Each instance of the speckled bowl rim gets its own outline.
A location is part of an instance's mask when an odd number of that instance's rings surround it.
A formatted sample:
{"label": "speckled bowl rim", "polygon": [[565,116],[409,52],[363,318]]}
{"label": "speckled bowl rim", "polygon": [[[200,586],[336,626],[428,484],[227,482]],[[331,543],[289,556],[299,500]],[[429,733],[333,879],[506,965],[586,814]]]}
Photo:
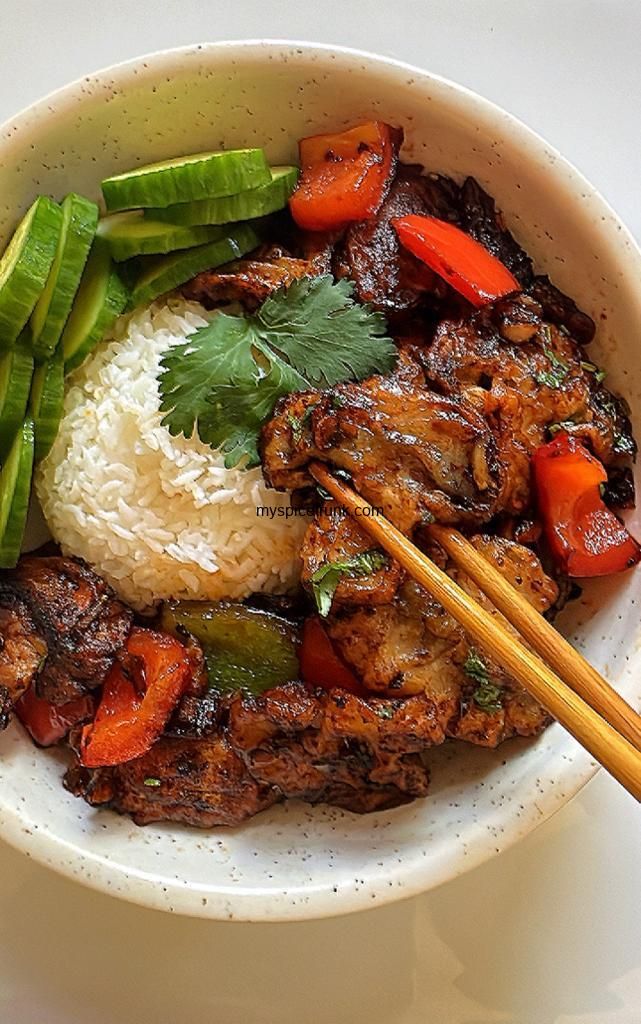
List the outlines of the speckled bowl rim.
{"label": "speckled bowl rim", "polygon": [[[442,92],[456,95],[484,121],[498,125],[531,153],[547,158],[549,178],[564,177],[584,197],[583,204],[600,214],[599,230],[603,243],[616,243],[624,254],[621,269],[623,277],[641,279],[641,248],[606,200],[572,163],[542,137],[510,113],[465,86],[397,59],[346,46],[279,38],[232,40],[190,45],[152,52],[87,74],[26,107],[0,125],[0,147],[19,129],[26,129],[48,115],[71,112],[86,81],[99,84],[103,78],[123,90],[139,82],[139,67],[153,64],[153,72],[170,71],[176,62],[193,54],[221,54],[269,60],[292,50],[313,61],[315,55],[348,62],[356,59],[374,66],[378,75],[421,78]],[[2,839],[37,862],[91,888],[143,906],[193,916],[242,921],[277,921],[319,919],[372,908],[368,889],[342,889],[339,900],[330,886],[305,887],[305,902],[290,901],[295,892],[263,892],[249,888],[231,891],[228,887],[202,886],[176,882],[168,908],[166,894],[159,892],[157,877],[125,866],[75,846],[45,830],[33,832],[18,812],[0,811],[0,834]],[[563,800],[550,787],[539,795],[536,804],[525,808],[516,827],[504,831],[491,850],[481,844],[453,864],[441,863],[435,869],[429,858],[409,869],[398,868],[393,874],[402,876],[402,886],[383,887],[376,906],[409,898],[459,876],[513,845],[567,804],[592,778],[600,768],[587,752],[578,749],[564,783]],[[125,879],[130,886],[115,893],[112,885]]]}

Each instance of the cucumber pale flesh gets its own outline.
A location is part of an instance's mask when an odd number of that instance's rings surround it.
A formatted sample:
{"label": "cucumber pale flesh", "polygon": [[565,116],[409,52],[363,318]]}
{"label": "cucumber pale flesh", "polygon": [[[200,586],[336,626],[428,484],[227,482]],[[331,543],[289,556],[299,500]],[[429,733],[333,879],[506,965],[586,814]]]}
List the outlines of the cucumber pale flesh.
{"label": "cucumber pale flesh", "polygon": [[140,261],[143,267],[133,288],[130,303],[132,308],[149,303],[159,296],[179,286],[203,271],[214,268],[239,257],[254,249],[259,243],[260,239],[252,227],[246,223],[229,230],[226,237],[218,241],[165,256]]}
{"label": "cucumber pale flesh", "polygon": [[267,184],[226,197],[212,198],[170,206],[164,209],[151,209],[145,211],[145,217],[160,220],[166,220],[178,225],[189,226],[223,224],[257,218],[284,208],[297,183],[298,175],[298,168],[290,166],[272,167],[272,179]]}
{"label": "cucumber pale flesh", "polygon": [[105,179],[102,184],[103,194],[108,211],[153,207],[161,207],[208,197],[231,195],[243,190],[260,186],[270,180],[270,171],[262,149],[243,149],[194,154],[176,158],[133,169],[128,172]]}
{"label": "cucumber pale flesh", "polygon": [[11,347],[29,319],[36,303],[45,287],[55,255],[62,223],[62,212],[59,206],[47,197],[41,196],[34,202],[21,221],[0,260],[0,349]]}
{"label": "cucumber pale flesh", "polygon": [[56,437],[63,412],[64,402],[64,364],[62,351],[59,347],[51,359],[37,367],[33,376],[29,405],[34,424],[35,440],[34,461],[39,462],[48,454]]}
{"label": "cucumber pale flesh", "polygon": [[71,309],[89,253],[98,222],[98,209],[97,204],[74,193],[69,193],[62,202],[62,225],[56,253],[46,285],[36,305],[31,318],[31,329],[34,354],[38,360],[48,358],[55,349]]}
{"label": "cucumber pale flesh", "polygon": [[16,435],[8,456],[0,472],[0,568],[11,568],[15,566],[20,555],[30,497],[34,451],[34,424],[29,416],[24,422]]}
{"label": "cucumber pale flesh", "polygon": [[24,419],[33,374],[34,362],[30,349],[28,338],[25,331],[14,347],[0,357],[0,462],[5,458]]}
{"label": "cucumber pale flesh", "polygon": [[208,225],[192,227],[168,223],[143,217],[142,211],[128,211],[111,215],[101,220],[98,229],[98,235],[108,243],[112,257],[115,261],[120,262],[140,255],[163,254],[200,245],[224,237],[224,228]]}
{"label": "cucumber pale flesh", "polygon": [[94,242],[72,309],[61,338],[62,351],[66,372],[78,366],[101,339],[127,304],[128,291],[113,265],[106,242],[97,236]]}

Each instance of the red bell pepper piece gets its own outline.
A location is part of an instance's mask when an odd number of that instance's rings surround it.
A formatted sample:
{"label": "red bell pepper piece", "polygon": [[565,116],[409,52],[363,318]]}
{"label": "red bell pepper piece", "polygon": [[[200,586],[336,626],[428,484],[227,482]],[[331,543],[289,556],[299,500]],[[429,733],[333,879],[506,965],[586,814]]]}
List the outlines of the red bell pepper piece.
{"label": "red bell pepper piece", "polygon": [[299,144],[301,175],[298,185],[289,202],[291,214],[301,228],[313,231],[334,230],[354,221],[364,220],[376,213],[382,202],[394,171],[402,137],[401,131],[381,122],[370,122],[341,133],[315,136],[301,140]]}
{"label": "red bell pepper piece", "polygon": [[392,221],[403,246],[440,276],[473,305],[479,307],[507,294],[521,290],[519,283],[507,268],[482,245],[456,226],[437,218],[417,215],[409,215]]}
{"label": "red bell pepper piece", "polygon": [[53,705],[48,701],[37,696],[33,687],[30,687],[16,703],[14,709],[17,716],[37,744],[43,747],[51,746],[65,737],[74,725],[91,717],[94,710],[94,698],[90,695],[81,696],[61,705]]}
{"label": "red bell pepper piece", "polygon": [[160,735],[178,700],[189,684],[191,675],[190,657],[184,645],[170,635],[139,628],[133,628],[125,646],[131,662],[131,673],[127,673],[120,662],[115,662],[105,681],[101,700],[94,721],[83,728],[80,745],[80,760],[87,768],[124,763],[145,753]]}
{"label": "red bell pepper piece", "polygon": [[607,481],[607,475],[602,465],[579,440],[561,431],[551,442],[538,448],[534,454],[532,462],[537,501],[545,536],[554,558],[565,573],[573,577],[592,577],[617,573],[635,566],[641,558],[641,548],[618,517],[603,503],[599,486]]}
{"label": "red bell pepper piece", "polygon": [[340,688],[361,695],[365,692],[360,682],[350,669],[340,658],[336,652],[319,616],[313,616],[306,619],[303,626],[301,647],[299,651],[299,660],[302,678],[307,683],[327,689]]}

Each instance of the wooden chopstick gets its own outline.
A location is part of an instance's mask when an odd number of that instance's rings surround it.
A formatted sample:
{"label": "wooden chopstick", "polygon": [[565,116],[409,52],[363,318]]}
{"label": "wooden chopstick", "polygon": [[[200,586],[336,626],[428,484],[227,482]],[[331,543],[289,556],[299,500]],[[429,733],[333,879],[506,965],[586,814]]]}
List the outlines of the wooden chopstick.
{"label": "wooden chopstick", "polygon": [[556,630],[525,599],[474,547],[461,533],[454,528],[434,525],[428,529],[431,535],[455,562],[490,599],[495,606],[563,680],[637,749],[641,752],[641,717],[590,663]]}
{"label": "wooden chopstick", "polygon": [[493,616],[478,604],[389,521],[352,489],[339,480],[321,463],[312,462],[309,471],[332,497],[357,519],[359,525],[391,555],[455,618],[487,655],[501,663],[511,675],[521,683],[544,708],[571,733],[586,750],[637,799],[641,802],[641,753],[623,736],[553,672],[538,656],[523,645]]}

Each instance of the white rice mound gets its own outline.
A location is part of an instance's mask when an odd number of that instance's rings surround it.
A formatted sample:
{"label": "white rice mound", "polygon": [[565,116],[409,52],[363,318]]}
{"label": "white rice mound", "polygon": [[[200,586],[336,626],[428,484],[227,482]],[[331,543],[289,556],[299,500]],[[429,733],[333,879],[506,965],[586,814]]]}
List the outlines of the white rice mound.
{"label": "white rice mound", "polygon": [[298,552],[305,521],[299,517],[258,517],[257,506],[289,507],[289,497],[267,488],[260,469],[225,469],[223,457],[195,437],[172,436],[161,424],[157,378],[161,354],[215,317],[198,304],[173,296],[118,321],[113,332],[69,379],[62,422],[52,450],[36,472],[37,494],[51,533],[65,554],[83,557],[130,605],[142,610],[162,599],[177,598],[201,600],[240,599],[255,591],[284,592],[297,581],[300,570]]}

